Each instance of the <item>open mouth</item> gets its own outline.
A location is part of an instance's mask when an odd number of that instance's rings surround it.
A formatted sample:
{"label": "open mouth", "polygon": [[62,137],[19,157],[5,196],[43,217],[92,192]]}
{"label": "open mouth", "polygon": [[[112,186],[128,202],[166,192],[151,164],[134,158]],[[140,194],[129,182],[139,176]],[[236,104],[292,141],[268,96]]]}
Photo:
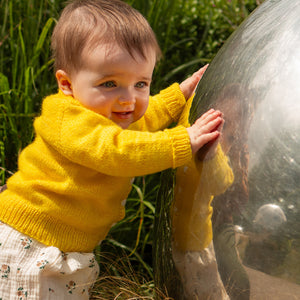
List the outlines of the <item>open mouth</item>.
{"label": "open mouth", "polygon": [[133,112],[134,111],[128,111],[124,112],[114,112],[115,115],[120,118],[127,118],[131,116]]}
{"label": "open mouth", "polygon": [[117,114],[126,115],[127,115],[133,112],[129,111],[127,112],[120,112]]}

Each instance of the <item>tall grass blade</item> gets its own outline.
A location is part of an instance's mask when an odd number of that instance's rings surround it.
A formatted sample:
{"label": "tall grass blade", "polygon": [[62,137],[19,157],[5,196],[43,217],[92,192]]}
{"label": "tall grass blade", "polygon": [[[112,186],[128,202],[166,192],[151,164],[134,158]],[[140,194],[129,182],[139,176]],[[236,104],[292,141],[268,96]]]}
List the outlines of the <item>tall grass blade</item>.
{"label": "tall grass blade", "polygon": [[53,18],[49,18],[46,23],[42,30],[42,31],[37,42],[36,46],[34,50],[34,55],[32,61],[35,61],[39,55],[44,46],[46,38],[47,38],[51,28],[52,28],[53,22],[54,24],[54,20]]}

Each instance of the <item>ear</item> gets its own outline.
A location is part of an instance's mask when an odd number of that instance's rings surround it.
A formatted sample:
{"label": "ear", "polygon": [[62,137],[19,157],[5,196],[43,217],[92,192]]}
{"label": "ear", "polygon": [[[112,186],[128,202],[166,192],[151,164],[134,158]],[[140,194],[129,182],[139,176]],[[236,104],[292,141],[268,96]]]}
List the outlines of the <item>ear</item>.
{"label": "ear", "polygon": [[72,87],[71,80],[69,76],[65,71],[61,70],[57,70],[56,73],[56,77],[59,88],[65,95],[69,96],[73,96],[73,92]]}

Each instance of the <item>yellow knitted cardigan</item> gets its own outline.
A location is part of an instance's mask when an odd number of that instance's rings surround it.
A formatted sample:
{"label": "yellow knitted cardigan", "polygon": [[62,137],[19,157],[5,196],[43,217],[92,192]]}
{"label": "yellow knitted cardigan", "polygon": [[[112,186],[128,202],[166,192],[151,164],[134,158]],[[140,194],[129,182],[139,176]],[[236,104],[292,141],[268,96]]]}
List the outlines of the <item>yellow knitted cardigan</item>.
{"label": "yellow knitted cardigan", "polygon": [[0,220],[8,225],[48,246],[56,246],[62,251],[90,252],[105,237],[113,224],[123,218],[125,213],[124,202],[130,191],[132,177],[156,172],[169,168],[175,168],[191,160],[191,150],[189,137],[184,125],[169,129],[164,129],[170,124],[177,121],[186,102],[177,83],[150,98],[149,106],[143,118],[131,125],[128,130],[124,130],[110,120],[85,108],[75,99],[60,92],[44,99],[41,116],[34,121],[35,141],[24,149],[19,158],[19,170],[7,182],[8,189],[0,195]]}

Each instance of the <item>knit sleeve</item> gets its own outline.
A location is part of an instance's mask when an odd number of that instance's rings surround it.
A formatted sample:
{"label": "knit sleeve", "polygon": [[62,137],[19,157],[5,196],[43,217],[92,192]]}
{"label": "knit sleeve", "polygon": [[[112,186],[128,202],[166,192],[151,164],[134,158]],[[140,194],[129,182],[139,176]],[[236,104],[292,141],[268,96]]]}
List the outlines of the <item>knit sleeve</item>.
{"label": "knit sleeve", "polygon": [[[191,150],[189,137],[186,129],[182,126],[155,132],[145,132],[130,130],[123,130],[112,121],[79,105],[66,105],[65,109],[50,120],[44,117],[39,118],[35,123],[36,132],[39,134],[60,153],[70,161],[87,167],[108,175],[115,176],[138,176],[157,172],[169,168],[175,168],[185,163],[191,159]],[[55,111],[60,111],[58,103]],[[50,104],[48,100],[48,105],[53,106],[55,102]],[[47,110],[54,110],[53,107]]]}
{"label": "knit sleeve", "polygon": [[134,129],[139,128],[140,130],[155,131],[160,130],[166,128],[173,122],[177,122],[182,111],[187,101],[181,91],[178,83],[174,83],[174,84],[167,88],[163,90],[158,94],[154,96],[150,96],[149,105],[145,114],[141,119],[130,127],[130,128]]}

